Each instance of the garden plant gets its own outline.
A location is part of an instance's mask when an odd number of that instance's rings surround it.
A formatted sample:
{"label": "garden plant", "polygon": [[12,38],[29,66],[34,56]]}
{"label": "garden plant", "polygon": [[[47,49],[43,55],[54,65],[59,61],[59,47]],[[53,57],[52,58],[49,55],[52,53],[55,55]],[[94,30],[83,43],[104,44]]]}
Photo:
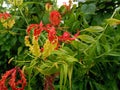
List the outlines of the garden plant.
{"label": "garden plant", "polygon": [[[57,0],[1,0],[0,3],[0,76],[0,90],[120,90],[119,82],[120,84],[120,1],[116,0],[87,0],[83,2],[78,1],[78,5],[72,4],[73,0],[69,0],[69,4],[64,3],[61,7],[56,6]],[[7,7],[2,6],[6,2]]]}

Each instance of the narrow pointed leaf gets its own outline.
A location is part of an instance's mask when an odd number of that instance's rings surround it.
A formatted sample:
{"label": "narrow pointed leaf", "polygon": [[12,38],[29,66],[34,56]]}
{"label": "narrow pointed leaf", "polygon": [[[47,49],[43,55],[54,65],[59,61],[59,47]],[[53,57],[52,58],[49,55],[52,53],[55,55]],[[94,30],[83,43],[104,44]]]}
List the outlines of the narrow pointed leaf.
{"label": "narrow pointed leaf", "polygon": [[84,35],[86,34],[82,35],[81,35],[77,37],[81,39],[80,40],[85,42],[88,43],[93,43],[95,41],[93,37],[88,35]]}
{"label": "narrow pointed leaf", "polygon": [[106,19],[107,23],[111,26],[115,26],[119,24],[120,24],[120,20],[113,18],[109,18],[111,19]]}
{"label": "narrow pointed leaf", "polygon": [[86,31],[93,32],[101,32],[105,29],[103,27],[99,26],[90,26],[90,27],[85,29]]}

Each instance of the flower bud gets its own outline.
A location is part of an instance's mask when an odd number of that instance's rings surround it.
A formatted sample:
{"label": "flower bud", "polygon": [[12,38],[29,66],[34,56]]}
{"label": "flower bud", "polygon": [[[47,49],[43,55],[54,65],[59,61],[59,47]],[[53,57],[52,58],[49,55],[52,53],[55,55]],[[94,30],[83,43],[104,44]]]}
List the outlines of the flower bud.
{"label": "flower bud", "polygon": [[51,11],[52,9],[52,5],[50,3],[46,3],[45,7],[46,11]]}
{"label": "flower bud", "polygon": [[9,3],[15,6],[19,6],[22,5],[23,1],[24,0],[8,0]]}

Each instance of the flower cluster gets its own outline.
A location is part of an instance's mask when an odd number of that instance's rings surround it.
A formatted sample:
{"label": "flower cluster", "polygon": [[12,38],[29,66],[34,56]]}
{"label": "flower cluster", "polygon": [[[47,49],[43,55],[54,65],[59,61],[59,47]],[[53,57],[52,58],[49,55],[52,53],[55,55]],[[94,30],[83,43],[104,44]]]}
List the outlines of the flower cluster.
{"label": "flower cluster", "polygon": [[22,5],[23,1],[24,0],[8,0],[9,3],[15,6],[19,6]]}
{"label": "flower cluster", "polygon": [[0,21],[5,28],[12,28],[15,23],[14,19],[10,18],[13,17],[8,13],[0,13]]}
{"label": "flower cluster", "polygon": [[[0,81],[0,90],[8,90],[8,88],[6,86],[6,82],[9,81],[8,83],[12,90],[24,90],[24,88],[26,85],[26,80],[24,75],[22,71],[19,67],[16,67],[8,71],[3,75],[1,80]],[[16,76],[19,72],[20,80],[18,80]],[[16,79],[17,79],[17,80],[16,81]]]}
{"label": "flower cluster", "polygon": [[[44,59],[49,56],[52,51],[56,49],[58,49],[59,45],[60,45],[59,42],[70,42],[76,39],[79,34],[80,33],[78,33],[73,36],[68,32],[63,32],[63,35],[59,36],[57,34],[57,28],[61,21],[61,16],[59,12],[54,10],[55,11],[51,11],[50,14],[50,18],[49,16],[50,23],[45,25],[44,25],[41,20],[40,24],[30,24],[26,30],[27,34],[27,36],[25,38],[25,42],[26,46],[28,46],[30,50],[33,55],[38,57],[42,55],[42,56]],[[48,38],[45,43],[43,47],[41,48],[43,49],[39,49],[38,38],[42,32],[43,31],[47,32],[47,38]],[[32,36],[33,35],[32,43],[31,45],[29,39],[31,32],[32,34],[32,30],[33,32]]]}

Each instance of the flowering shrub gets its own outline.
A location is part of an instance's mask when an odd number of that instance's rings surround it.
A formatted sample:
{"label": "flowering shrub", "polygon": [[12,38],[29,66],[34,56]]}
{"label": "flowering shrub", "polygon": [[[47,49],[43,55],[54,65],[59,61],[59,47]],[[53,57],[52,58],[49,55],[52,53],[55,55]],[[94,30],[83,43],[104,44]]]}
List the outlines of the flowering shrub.
{"label": "flowering shrub", "polygon": [[[6,73],[2,76],[2,79],[0,80],[0,90],[8,90],[8,88],[6,87],[6,82],[8,82],[8,83],[10,86],[12,90],[24,90],[24,88],[26,86],[26,80],[25,77],[22,71],[22,70],[20,70],[20,68],[16,67],[8,71],[6,71]],[[20,80],[19,79],[16,81],[17,77],[18,76],[17,71],[20,74]],[[21,87],[18,86],[21,85]],[[9,82],[8,82],[9,81]]]}
{"label": "flowering shrub", "polygon": [[[2,38],[0,42],[0,47],[1,51],[0,54],[6,56],[0,56],[1,60],[5,59],[7,63],[2,65],[17,66],[10,70],[7,70],[6,74],[1,75],[0,86],[0,90],[2,89],[9,90],[7,89],[18,90],[80,90],[90,90],[88,89],[97,90],[107,90],[111,89],[119,90],[119,86],[118,83],[120,79],[120,73],[118,69],[119,68],[120,52],[119,45],[120,47],[120,37],[119,32],[120,16],[119,12],[120,10],[118,2],[109,1],[107,2],[102,0],[98,1],[87,1],[84,3],[79,2],[78,6],[72,4],[71,0],[69,1],[69,5],[63,4],[60,8],[56,7],[54,2],[45,2],[48,0],[42,1],[37,0],[31,1],[27,0],[23,2],[23,0],[9,0],[10,8],[3,11],[1,11],[0,18],[1,23],[0,24],[0,38]],[[108,3],[113,4],[111,9],[107,8],[107,5],[112,5]],[[1,13],[9,9],[10,14],[6,13]],[[23,68],[24,74],[18,67]],[[13,15],[16,21],[15,23],[12,17]]]}
{"label": "flowering shrub", "polygon": [[[64,32],[62,36],[57,36],[57,27],[54,27],[59,25],[61,20],[61,16],[59,12],[57,11],[51,11],[50,14],[50,22],[52,23],[45,25],[43,24],[41,20],[40,24],[33,24],[29,25],[26,31],[27,32],[27,36],[25,38],[25,42],[26,46],[29,46],[30,48],[30,52],[37,57],[40,57],[42,55],[43,56],[44,59],[50,55],[52,51],[55,51],[53,50],[58,49],[58,45],[60,45],[59,43],[60,41],[65,42],[71,41],[76,39],[79,34],[80,33],[74,34],[76,35],[72,37],[71,39],[70,34],[69,32]],[[43,48],[40,44],[40,46],[39,46],[38,42],[38,38],[43,31],[46,31],[48,33],[47,38],[48,38],[43,46]],[[30,37],[30,33],[32,29],[33,31],[32,39],[32,43],[31,45],[29,39]],[[42,54],[41,54],[41,49],[40,51],[40,47],[41,46],[42,47],[43,51],[42,49]]]}

